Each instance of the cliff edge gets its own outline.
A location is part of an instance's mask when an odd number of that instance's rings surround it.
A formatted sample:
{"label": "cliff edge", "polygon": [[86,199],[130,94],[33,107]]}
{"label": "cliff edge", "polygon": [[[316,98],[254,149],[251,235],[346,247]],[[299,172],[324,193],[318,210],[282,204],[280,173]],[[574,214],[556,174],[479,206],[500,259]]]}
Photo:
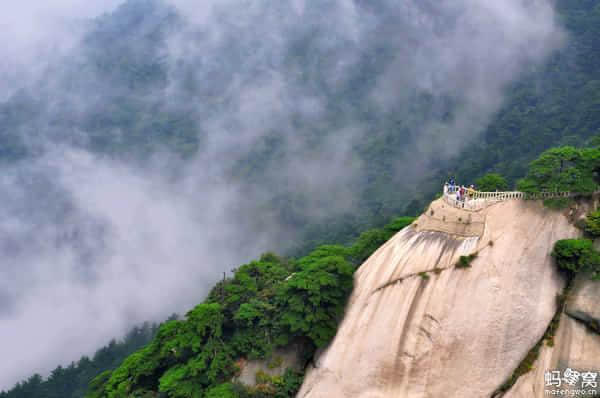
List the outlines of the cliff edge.
{"label": "cliff edge", "polygon": [[[556,240],[580,236],[579,232],[561,212],[546,209],[540,202],[516,200],[498,203],[476,212],[454,208],[439,199],[414,224],[401,231],[372,255],[355,273],[355,286],[335,339],[318,357],[307,373],[303,386],[297,396],[301,398],[359,397],[363,398],[490,397],[513,373],[527,354],[542,338],[557,309],[556,298],[563,290],[565,282],[556,269],[550,254]],[[535,372],[529,372],[508,394],[515,397],[530,396],[531,385],[544,383]],[[565,321],[557,335],[556,350],[568,350],[562,346],[561,333],[574,335]],[[456,267],[460,256],[477,255],[466,269]],[[541,355],[540,362],[553,354],[549,346]]]}

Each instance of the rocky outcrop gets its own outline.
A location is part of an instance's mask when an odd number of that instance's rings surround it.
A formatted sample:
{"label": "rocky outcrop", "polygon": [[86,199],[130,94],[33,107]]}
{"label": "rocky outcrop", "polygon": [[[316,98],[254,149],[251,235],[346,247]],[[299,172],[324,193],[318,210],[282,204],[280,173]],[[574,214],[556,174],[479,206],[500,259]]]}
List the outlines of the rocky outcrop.
{"label": "rocky outcrop", "polygon": [[415,225],[416,231],[430,231],[443,232],[451,235],[465,237],[482,237],[485,227],[485,219],[486,215],[484,211],[466,211],[450,206],[441,199],[432,203],[428,209],[419,219]]}
{"label": "rocky outcrop", "polygon": [[[566,313],[573,318],[582,322],[593,330],[600,332],[600,282],[591,280],[590,275],[582,274],[576,277],[572,291],[567,302]],[[599,366],[600,364],[600,356],[599,358]]]}
{"label": "rocky outcrop", "polygon": [[303,347],[299,344],[294,344],[287,347],[274,350],[267,358],[258,360],[249,360],[241,359],[237,361],[237,365],[240,369],[240,374],[233,380],[248,386],[254,386],[265,381],[260,379],[265,376],[272,377],[282,376],[288,369],[297,371],[301,370],[303,365],[302,360],[302,355]]}
{"label": "rocky outcrop", "polygon": [[[577,236],[578,232],[562,213],[545,209],[540,203],[520,201],[503,202],[474,213],[443,206],[442,201],[436,201],[426,214],[417,220],[414,225],[400,232],[370,257],[355,274],[355,287],[336,337],[327,349],[317,358],[315,367],[309,369],[298,397],[304,398],[357,397],[365,398],[488,397],[507,379],[532,347],[540,340],[556,310],[556,295],[563,291],[564,281],[555,270],[550,255],[554,242],[559,239]],[[454,266],[461,255],[478,254],[468,269],[459,269]]]}
{"label": "rocky outcrop", "polygon": [[[581,275],[576,278],[573,287],[569,294],[565,311],[561,316],[560,325],[555,335],[553,348],[545,345],[542,349],[532,371],[521,377],[510,391],[503,398],[540,398],[550,396],[545,392],[556,388],[547,385],[544,376],[547,371],[559,371],[562,376],[565,370],[569,368],[579,372],[600,371],[600,335],[596,327],[600,313],[600,282],[594,282],[585,275]],[[572,387],[562,382],[560,388],[573,390],[582,388],[582,382]],[[600,389],[596,388],[597,396],[600,396]],[[600,385],[600,380],[596,380]]]}

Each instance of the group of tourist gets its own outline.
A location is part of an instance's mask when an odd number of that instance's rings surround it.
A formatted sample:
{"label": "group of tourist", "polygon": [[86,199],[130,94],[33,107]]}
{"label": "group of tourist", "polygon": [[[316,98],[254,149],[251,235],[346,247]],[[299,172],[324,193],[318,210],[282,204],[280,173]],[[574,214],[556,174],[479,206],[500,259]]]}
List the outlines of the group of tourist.
{"label": "group of tourist", "polygon": [[452,177],[449,181],[445,182],[444,187],[444,195],[455,193],[456,195],[456,199],[460,201],[464,201],[473,197],[476,192],[474,185],[472,183],[468,188],[463,185],[457,185]]}

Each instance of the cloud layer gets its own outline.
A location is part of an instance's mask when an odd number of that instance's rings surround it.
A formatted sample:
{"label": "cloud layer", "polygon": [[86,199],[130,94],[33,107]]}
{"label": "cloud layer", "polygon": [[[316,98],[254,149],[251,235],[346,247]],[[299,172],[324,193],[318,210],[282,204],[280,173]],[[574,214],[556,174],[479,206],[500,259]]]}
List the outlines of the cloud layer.
{"label": "cloud layer", "polygon": [[[89,19],[114,9],[123,2],[56,0],[43,2],[27,0],[11,5],[0,21],[3,46],[0,56],[11,61],[0,70],[0,76],[10,76],[0,86],[0,100],[6,110],[21,104],[32,109],[22,121],[0,117],[0,125],[29,151],[27,157],[6,164],[0,182],[0,312],[0,387],[6,387],[35,371],[44,372],[87,353],[141,321],[158,320],[198,303],[221,275],[265,250],[294,247],[301,225],[355,212],[371,167],[360,153],[376,136],[401,134],[391,172],[400,192],[409,192],[435,161],[457,154],[470,141],[476,139],[502,104],[507,85],[538,66],[565,40],[549,1],[425,0],[350,0],[228,1],[130,0],[116,12],[93,22]],[[155,148],[142,158],[134,154],[166,136],[168,144],[185,151],[183,159],[170,148]],[[291,211],[282,215],[275,207],[280,200]],[[112,148],[133,148],[115,155]],[[122,56],[130,62],[119,65]]]}

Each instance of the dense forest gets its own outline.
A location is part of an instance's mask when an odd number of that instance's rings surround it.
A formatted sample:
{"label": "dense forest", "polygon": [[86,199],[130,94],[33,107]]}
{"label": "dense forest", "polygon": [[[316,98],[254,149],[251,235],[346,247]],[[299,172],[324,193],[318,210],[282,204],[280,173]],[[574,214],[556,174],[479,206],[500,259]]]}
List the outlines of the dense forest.
{"label": "dense forest", "polygon": [[89,398],[136,396],[161,392],[173,397],[291,397],[300,387],[302,376],[290,369],[281,377],[264,376],[253,389],[229,382],[240,370],[235,362],[241,359],[261,359],[269,356],[275,348],[288,346],[293,343],[300,344],[306,362],[312,358],[316,350],[326,345],[334,336],[345,306],[346,300],[352,289],[352,276],[356,267],[394,234],[411,223],[414,219],[405,217],[395,220],[383,228],[367,231],[351,246],[333,245],[320,246],[304,257],[297,259],[286,259],[267,253],[257,261],[241,266],[231,278],[215,286],[206,301],[187,313],[185,321],[174,320],[161,326],[155,339],[147,346],[127,358],[117,369],[100,374],[92,383]]}
{"label": "dense forest", "polygon": [[471,181],[485,170],[495,170],[506,176],[513,183],[524,175],[530,162],[540,153],[552,146],[565,145],[581,146],[600,131],[600,40],[600,3],[596,1],[557,1],[556,5],[562,22],[568,29],[569,37],[568,45],[552,57],[546,66],[514,84],[509,91],[509,99],[484,133],[483,139],[476,142],[457,159],[454,168],[460,180]]}
{"label": "dense forest", "polygon": [[117,367],[126,357],[147,344],[152,340],[158,331],[159,325],[147,323],[134,328],[120,341],[112,340],[109,344],[99,349],[91,358],[85,356],[65,367],[57,366],[46,379],[38,374],[32,375],[29,379],[18,384],[9,391],[0,392],[0,398],[74,398],[83,397],[88,390],[90,381],[100,373]]}
{"label": "dense forest", "polygon": [[[393,11],[385,2],[369,4],[368,11],[381,18],[380,26],[368,38],[374,45],[363,49],[357,63],[344,81],[331,88],[326,76],[310,72],[315,68],[327,66],[333,53],[348,44],[341,42],[335,50],[319,48],[319,35],[301,34],[283,55],[279,69],[295,78],[289,85],[306,87],[323,97],[323,109],[315,119],[290,110],[291,127],[273,126],[242,153],[227,160],[226,177],[242,185],[244,194],[251,198],[268,190],[268,202],[248,200],[239,210],[241,219],[248,214],[263,214],[266,208],[283,224],[299,232],[291,248],[306,250],[320,243],[347,241],[366,228],[383,224],[397,214],[416,214],[438,189],[440,181],[454,173],[459,181],[471,181],[488,171],[498,171],[513,182],[523,174],[529,161],[542,151],[554,145],[581,144],[599,130],[600,74],[600,44],[598,40],[600,21],[600,3],[595,0],[558,0],[556,6],[560,22],[568,31],[567,43],[543,65],[529,71],[506,90],[506,102],[481,134],[470,138],[462,152],[452,157],[427,155],[428,148],[419,148],[414,157],[430,159],[422,171],[405,174],[398,162],[408,155],[424,123],[452,118],[454,100],[418,93],[384,111],[368,103],[376,78],[385,69],[397,48],[394,37],[385,34],[398,22],[382,16]],[[65,61],[64,72],[17,94],[0,106],[0,158],[3,162],[26,158],[38,149],[29,138],[51,114],[50,127],[44,129],[44,135],[56,142],[65,142],[116,157],[147,159],[165,147],[186,159],[202,149],[208,133],[202,120],[231,111],[226,107],[235,99],[227,97],[227,83],[238,73],[255,73],[256,80],[262,79],[259,71],[269,59],[242,59],[257,44],[253,36],[243,40],[235,34],[209,55],[238,63],[240,71],[218,64],[205,71],[194,66],[195,59],[180,60],[178,73],[189,78],[178,92],[176,107],[151,94],[166,90],[170,68],[163,56],[167,38],[184,25],[182,17],[159,0],[130,0],[114,12],[96,20],[75,56]],[[350,210],[306,221],[305,215],[310,207],[317,205],[302,187],[269,178],[269,171],[283,167],[287,155],[285,129],[293,129],[303,152],[318,151],[340,132],[353,126],[365,126],[360,141],[352,144],[352,156],[366,166],[359,181],[352,181],[353,203]],[[192,74],[199,69],[209,80],[201,82]],[[258,228],[263,227],[259,217],[251,222]],[[76,106],[71,102],[80,98],[87,99]],[[73,130],[86,132],[82,135],[72,135]],[[57,85],[67,90],[56,94]],[[89,101],[88,92],[96,93]],[[232,120],[233,126],[244,121]]]}
{"label": "dense forest", "polygon": [[260,259],[239,267],[233,276],[216,285],[206,300],[188,313],[185,320],[172,319],[159,326],[148,325],[132,330],[123,342],[110,344],[97,352],[91,360],[85,357],[66,368],[58,367],[45,381],[37,374],[8,392],[0,393],[0,398],[47,397],[82,397],[90,385],[89,397],[121,397],[162,392],[174,397],[288,397],[299,388],[303,375],[290,370],[281,378],[266,378],[257,389],[248,389],[240,384],[228,383],[238,370],[236,363],[240,358],[253,359],[266,358],[276,347],[285,347],[292,343],[301,344],[305,362],[310,360],[316,349],[325,345],[334,335],[348,296],[352,288],[352,275],[357,266],[394,234],[412,222],[413,218],[403,217],[395,220],[382,228],[365,231],[351,246],[325,245],[298,259],[280,257],[271,253],[264,254]]}
{"label": "dense forest", "polygon": [[[256,373],[256,386],[249,386],[235,380],[241,370],[239,364],[247,360],[272,359],[275,349],[299,345],[301,368],[314,358],[316,350],[326,345],[334,336],[352,286],[352,275],[359,265],[396,233],[414,221],[412,217],[401,217],[382,228],[366,231],[351,245],[322,245],[300,258],[284,258],[272,253],[263,254],[260,259],[238,267],[232,276],[215,285],[206,300],[187,313],[182,321],[175,315],[160,326],[147,324],[132,330],[120,344],[114,341],[97,352],[92,359],[85,357],[65,368],[59,367],[45,380],[37,374],[7,392],[0,393],[0,398],[43,397],[69,397],[112,398],[131,396],[185,398],[189,397],[234,398],[281,398],[294,396],[302,383],[303,373],[297,369],[288,368],[280,377]],[[595,194],[599,185],[600,155],[600,135],[590,139],[590,146],[579,148],[568,146],[552,148],[544,152],[530,164],[524,177],[518,180],[517,185],[520,190],[533,194],[541,192],[577,192],[577,197],[545,200],[549,207],[565,207],[575,200]],[[590,238],[599,236],[600,212],[592,212],[581,227],[586,232],[587,238],[558,241],[553,251],[558,267],[572,274],[586,272],[596,279],[600,278],[600,254],[593,247]],[[482,184],[506,186],[506,180],[500,174],[488,174],[481,179]]]}
{"label": "dense forest", "polygon": [[[263,255],[260,260],[241,266],[231,279],[225,280],[215,286],[206,301],[189,312],[184,321],[174,320],[161,326],[155,339],[148,345],[129,357],[116,369],[99,374],[90,384],[89,398],[114,398],[128,396],[156,396],[160,392],[174,398],[197,397],[248,398],[293,397],[301,385],[303,374],[290,368],[281,377],[256,373],[256,386],[248,386],[234,380],[240,371],[238,360],[269,358],[275,348],[300,344],[304,364],[313,359],[316,350],[324,346],[334,337],[348,297],[352,289],[352,276],[355,269],[394,234],[413,222],[414,218],[404,217],[395,220],[384,228],[367,231],[351,246],[323,245],[300,259],[285,259],[270,253]],[[552,148],[544,152],[528,166],[526,174],[517,183],[519,189],[532,194],[543,192],[571,192],[577,195],[570,198],[546,199],[545,204],[551,207],[565,207],[577,200],[588,198],[597,193],[600,180],[600,135],[590,140],[591,146],[579,148],[568,146]],[[595,279],[600,279],[600,255],[589,238],[557,241],[552,254],[559,268],[570,273],[571,277],[578,272],[585,272]],[[600,212],[591,212],[580,227],[591,237],[598,236]],[[456,267],[468,267],[473,257],[463,255]],[[486,179],[506,184],[501,175],[488,174]]]}

